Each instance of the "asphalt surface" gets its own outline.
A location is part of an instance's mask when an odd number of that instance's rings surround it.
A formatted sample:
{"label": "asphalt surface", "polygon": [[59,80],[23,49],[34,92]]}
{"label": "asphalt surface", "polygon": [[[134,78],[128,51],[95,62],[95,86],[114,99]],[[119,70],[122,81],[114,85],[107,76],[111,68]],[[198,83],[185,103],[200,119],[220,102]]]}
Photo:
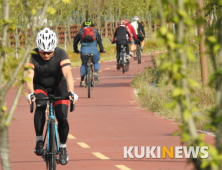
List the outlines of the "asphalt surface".
{"label": "asphalt surface", "polygon": [[[115,61],[102,62],[99,74],[100,82],[97,86],[92,89],[92,98],[87,98],[87,88],[83,88],[79,87],[80,79],[80,71],[79,67],[72,68],[75,85],[75,93],[78,94],[79,98],[75,105],[75,112],[69,113],[68,118],[70,127],[69,138],[67,144],[67,148],[70,159],[68,164],[64,166],[57,164],[57,170],[140,170],[192,170],[192,165],[188,164],[186,159],[165,158],[146,158],[146,156],[142,158],[124,158],[124,147],[137,146],[140,150],[142,146],[166,146],[168,149],[171,146],[181,146],[180,140],[180,136],[172,136],[172,133],[178,130],[178,125],[173,122],[148,111],[141,109],[135,97],[135,90],[130,86],[133,76],[141,71],[148,66],[152,66],[151,58],[148,56],[142,56],[142,64],[137,64],[137,62],[131,59],[130,70],[123,74],[120,70],[116,70],[116,66]],[[35,138],[33,114],[29,112],[29,107],[24,94],[20,98],[19,104],[14,115],[14,118],[9,128],[9,139],[12,170],[42,170],[47,168],[42,158],[35,155],[33,151],[35,146]],[[16,92],[16,88],[12,88],[7,95],[7,106],[10,107]],[[135,157],[135,149],[130,153]]]}

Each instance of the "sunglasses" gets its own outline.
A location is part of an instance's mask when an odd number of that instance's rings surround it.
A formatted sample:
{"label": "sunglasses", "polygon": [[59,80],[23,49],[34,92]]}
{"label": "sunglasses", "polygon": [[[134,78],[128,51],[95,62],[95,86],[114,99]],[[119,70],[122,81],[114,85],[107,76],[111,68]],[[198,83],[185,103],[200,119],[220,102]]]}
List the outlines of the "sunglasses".
{"label": "sunglasses", "polygon": [[48,52],[40,51],[40,53],[44,55],[48,54],[49,55],[53,53],[53,51]]}

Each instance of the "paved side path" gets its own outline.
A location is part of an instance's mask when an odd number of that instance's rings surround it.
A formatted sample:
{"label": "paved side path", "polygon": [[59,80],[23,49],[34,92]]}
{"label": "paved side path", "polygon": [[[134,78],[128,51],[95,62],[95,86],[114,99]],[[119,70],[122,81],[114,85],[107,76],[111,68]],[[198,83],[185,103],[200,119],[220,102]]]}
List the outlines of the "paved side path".
{"label": "paved side path", "polygon": [[[138,65],[135,60],[131,60],[130,71],[123,74],[120,70],[116,70],[115,61],[101,62],[100,82],[92,91],[92,98],[87,98],[87,88],[79,88],[79,67],[72,68],[75,84],[75,93],[79,94],[79,99],[75,107],[75,112],[69,113],[68,118],[70,126],[69,137],[67,144],[70,161],[66,166],[58,165],[57,170],[118,170],[180,170],[191,170],[192,166],[187,164],[185,159],[153,159],[149,159],[145,158],[141,159],[124,159],[123,150],[125,146],[168,146],[166,147],[181,145],[179,136],[172,137],[172,133],[178,129],[178,125],[166,119],[158,117],[154,114],[141,109],[135,99],[134,89],[130,85],[134,75],[148,66],[152,65],[150,56],[143,56],[142,60],[142,64]],[[22,95],[13,120],[9,129],[9,134],[12,170],[41,170],[46,169],[45,164],[41,157],[36,156],[33,152],[35,145],[35,137],[33,121],[33,114],[29,113],[29,106],[24,95]],[[10,106],[16,90],[12,89],[7,96],[7,106]]]}

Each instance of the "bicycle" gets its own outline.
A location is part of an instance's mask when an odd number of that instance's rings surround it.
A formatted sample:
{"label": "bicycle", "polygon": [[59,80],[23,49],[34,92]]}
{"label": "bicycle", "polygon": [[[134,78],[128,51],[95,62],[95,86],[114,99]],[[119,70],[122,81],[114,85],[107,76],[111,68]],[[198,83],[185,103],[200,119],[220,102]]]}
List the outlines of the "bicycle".
{"label": "bicycle", "polygon": [[91,96],[91,91],[92,87],[96,84],[94,81],[93,72],[94,72],[93,68],[93,64],[92,60],[93,58],[93,54],[86,54],[85,56],[87,60],[86,71],[87,75],[86,73],[85,80],[86,85],[88,88],[88,98],[92,97]]}
{"label": "bicycle", "polygon": [[[47,122],[47,128],[44,137],[44,144],[45,148],[43,151],[42,157],[43,159],[46,163],[46,168],[49,170],[56,170],[56,163],[59,164],[59,158],[58,156],[60,152],[59,149],[59,141],[58,137],[57,126],[55,122],[55,118],[54,111],[53,103],[58,100],[69,100],[69,97],[55,97],[54,95],[50,95],[50,93],[48,97],[36,98],[36,100],[45,100],[49,101],[49,110]],[[74,105],[72,100],[70,100],[70,111],[71,113],[74,109]],[[30,111],[32,114],[33,110],[33,101],[30,106]],[[46,145],[45,146],[45,141],[47,141]]]}
{"label": "bicycle", "polygon": [[125,44],[121,44],[120,48],[122,49],[120,49],[119,60],[120,65],[122,68],[122,72],[124,73],[128,71],[129,70],[129,66],[130,62],[129,59],[126,59],[126,54],[127,56],[126,52],[126,48]]}
{"label": "bicycle", "polygon": [[136,45],[136,53],[138,64],[141,64],[141,43],[139,40]]}

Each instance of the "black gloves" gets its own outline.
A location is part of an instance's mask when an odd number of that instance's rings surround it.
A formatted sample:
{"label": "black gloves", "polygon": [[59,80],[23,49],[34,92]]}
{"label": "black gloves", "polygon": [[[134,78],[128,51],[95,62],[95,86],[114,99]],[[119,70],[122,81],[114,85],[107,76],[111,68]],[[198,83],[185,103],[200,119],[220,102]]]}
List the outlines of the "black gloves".
{"label": "black gloves", "polygon": [[138,38],[136,41],[135,39],[135,44],[139,44],[140,42],[140,40]]}
{"label": "black gloves", "polygon": [[80,51],[78,50],[74,50],[74,53],[80,53]]}
{"label": "black gloves", "polygon": [[105,53],[107,52],[103,49],[104,50],[100,50],[100,53]]}

